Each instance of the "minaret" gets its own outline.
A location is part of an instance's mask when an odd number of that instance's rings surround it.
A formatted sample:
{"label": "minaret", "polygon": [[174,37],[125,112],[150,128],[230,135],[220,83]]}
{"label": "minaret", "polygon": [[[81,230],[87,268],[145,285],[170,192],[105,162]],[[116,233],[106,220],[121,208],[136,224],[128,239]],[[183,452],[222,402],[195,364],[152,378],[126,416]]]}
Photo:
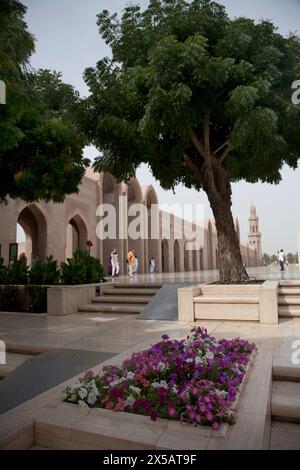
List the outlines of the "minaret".
{"label": "minaret", "polygon": [[259,219],[256,214],[256,208],[252,202],[252,204],[250,208],[249,227],[249,232],[248,236],[249,246],[250,249],[256,249],[257,251],[258,261],[261,261],[262,257],[261,246],[261,234],[259,230]]}

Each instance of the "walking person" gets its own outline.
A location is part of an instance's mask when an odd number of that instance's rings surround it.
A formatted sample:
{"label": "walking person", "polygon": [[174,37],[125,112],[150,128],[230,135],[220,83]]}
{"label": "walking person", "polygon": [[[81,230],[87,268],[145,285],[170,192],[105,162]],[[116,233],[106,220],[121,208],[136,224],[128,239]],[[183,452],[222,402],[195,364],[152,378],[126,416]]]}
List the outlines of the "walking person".
{"label": "walking person", "polygon": [[155,271],[155,258],[153,257],[152,256],[149,262],[149,271],[150,273],[154,273]]}
{"label": "walking person", "polygon": [[131,248],[130,249],[127,256],[128,261],[129,265],[129,276],[132,277],[133,277],[134,268],[135,260],[135,255],[134,250],[135,249]]}
{"label": "walking person", "polygon": [[280,271],[284,271],[284,267],[285,257],[283,249],[280,250],[282,251],[280,251],[278,256],[278,260],[280,264]]}
{"label": "walking person", "polygon": [[114,248],[111,254],[112,275],[113,278],[118,277],[120,268],[119,261],[119,256],[116,248]]}
{"label": "walking person", "polygon": [[136,274],[138,274],[138,267],[139,265],[138,258],[139,257],[135,256],[134,265],[134,271],[132,271]]}

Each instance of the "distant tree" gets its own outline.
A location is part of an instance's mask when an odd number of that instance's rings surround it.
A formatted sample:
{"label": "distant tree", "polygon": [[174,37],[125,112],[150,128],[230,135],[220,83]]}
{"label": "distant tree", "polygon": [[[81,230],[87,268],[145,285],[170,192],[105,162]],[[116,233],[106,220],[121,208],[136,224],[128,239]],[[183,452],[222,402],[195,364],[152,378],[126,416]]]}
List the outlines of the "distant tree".
{"label": "distant tree", "polygon": [[272,264],[279,262],[278,261],[278,256],[274,254],[272,255],[270,260]]}
{"label": "distant tree", "polygon": [[269,265],[271,263],[271,259],[270,255],[269,255],[266,253],[264,253],[263,256],[263,262],[265,265]]}
{"label": "distant tree", "polygon": [[286,257],[287,262],[290,264],[296,264],[297,262],[297,255],[292,253],[288,253]]}
{"label": "distant tree", "polygon": [[269,21],[256,22],[246,18],[229,19],[223,6],[208,0],[152,0],[144,11],[137,5],[126,6],[121,20],[105,10],[97,16],[101,35],[112,51],[112,58],[101,59],[96,66],[85,71],[85,79],[91,93],[86,102],[86,128],[89,139],[103,153],[95,162],[94,169],[112,172],[119,179],[129,179],[141,163],[146,163],[164,188],[172,188],[179,183],[205,191],[212,207],[217,229],[220,278],[223,282],[240,282],[248,278],[242,259],[231,211],[231,183],[240,180],[278,183],[281,179],[280,170],[284,162],[296,169],[300,147],[300,107],[291,103],[291,83],[300,76],[300,43],[298,38],[292,35],[285,39]]}
{"label": "distant tree", "polygon": [[0,105],[0,200],[4,200],[7,196],[20,197],[27,201],[41,200],[61,202],[67,194],[76,192],[88,161],[83,158],[84,136],[80,129],[77,117],[80,113],[80,100],[78,94],[71,85],[64,84],[59,73],[42,70],[36,72],[30,69],[29,60],[34,50],[34,39],[28,31],[24,18],[26,7],[16,0],[0,0],[0,79],[6,83],[7,96],[5,105]]}

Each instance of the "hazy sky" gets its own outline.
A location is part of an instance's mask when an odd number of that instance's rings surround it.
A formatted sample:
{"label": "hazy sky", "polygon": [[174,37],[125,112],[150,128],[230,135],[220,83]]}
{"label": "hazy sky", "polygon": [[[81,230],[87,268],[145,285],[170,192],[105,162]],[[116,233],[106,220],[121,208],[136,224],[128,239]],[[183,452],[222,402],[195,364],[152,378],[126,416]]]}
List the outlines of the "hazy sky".
{"label": "hazy sky", "polygon": [[[28,8],[26,19],[29,28],[36,38],[36,51],[31,60],[33,66],[61,71],[65,81],[74,85],[82,95],[88,95],[88,90],[82,78],[83,69],[93,65],[102,57],[109,54],[109,50],[99,36],[95,15],[104,9],[114,12],[120,12],[128,2],[124,0],[21,0]],[[300,227],[300,211],[299,196],[300,168],[296,172],[284,167],[282,174],[283,180],[279,186],[263,184],[249,184],[242,182],[233,185],[233,212],[240,220],[242,240],[247,241],[249,207],[252,201],[256,204],[263,236],[263,251],[272,253],[282,248],[286,251],[296,252],[296,235]],[[246,16],[256,19],[271,19],[278,27],[280,32],[285,35],[291,31],[300,33],[300,0],[221,0],[220,3],[226,6],[230,16]],[[211,217],[211,211],[205,194],[180,187],[176,188],[176,194],[161,189],[159,183],[155,181],[147,167],[143,165],[138,171],[137,175],[142,185],[153,184],[157,191],[160,203],[205,203],[205,217]],[[93,148],[87,148],[85,154],[92,159],[99,153]],[[135,2],[145,6],[149,1],[141,0]]]}

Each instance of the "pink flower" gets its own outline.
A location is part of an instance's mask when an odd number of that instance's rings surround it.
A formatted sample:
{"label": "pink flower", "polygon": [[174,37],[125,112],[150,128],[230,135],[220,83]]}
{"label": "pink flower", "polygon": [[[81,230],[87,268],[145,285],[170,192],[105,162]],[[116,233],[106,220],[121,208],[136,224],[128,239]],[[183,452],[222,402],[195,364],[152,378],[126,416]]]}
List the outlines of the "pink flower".
{"label": "pink flower", "polygon": [[173,417],[176,415],[176,408],[175,410],[174,406],[170,405],[172,406],[169,406],[167,411],[169,416],[172,418]]}

